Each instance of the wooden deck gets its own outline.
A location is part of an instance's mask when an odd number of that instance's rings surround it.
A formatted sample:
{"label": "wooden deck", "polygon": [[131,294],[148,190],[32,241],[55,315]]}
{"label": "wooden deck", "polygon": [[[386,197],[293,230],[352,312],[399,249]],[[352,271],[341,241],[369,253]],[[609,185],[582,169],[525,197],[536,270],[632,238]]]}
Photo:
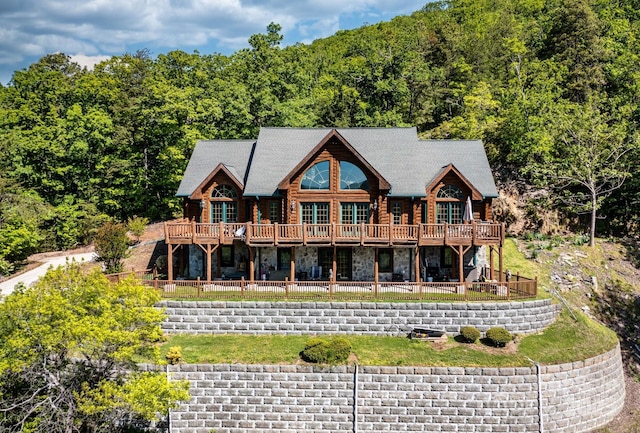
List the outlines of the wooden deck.
{"label": "wooden deck", "polygon": [[501,223],[475,222],[468,224],[428,224],[408,225],[376,224],[280,224],[226,223],[205,223],[185,222],[183,223],[165,223],[165,239],[168,244],[231,244],[235,240],[240,240],[251,246],[295,246],[300,245],[331,246],[422,246],[466,245],[502,245],[504,241],[504,227]]}

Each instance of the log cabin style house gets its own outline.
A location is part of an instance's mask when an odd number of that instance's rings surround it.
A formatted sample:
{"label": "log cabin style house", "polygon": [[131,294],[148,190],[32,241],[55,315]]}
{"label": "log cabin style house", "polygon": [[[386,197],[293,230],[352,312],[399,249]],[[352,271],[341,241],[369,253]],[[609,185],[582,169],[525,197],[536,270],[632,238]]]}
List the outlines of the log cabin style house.
{"label": "log cabin style house", "polygon": [[498,194],[482,142],[459,140],[419,140],[416,128],[261,128],[257,139],[198,141],[176,194],[184,199],[184,222],[165,223],[165,237],[168,248],[168,278],[201,279],[209,281],[217,279],[275,280],[386,281],[475,281],[494,278],[494,253],[498,255],[500,275],[502,271],[503,224],[492,222],[492,201]]}

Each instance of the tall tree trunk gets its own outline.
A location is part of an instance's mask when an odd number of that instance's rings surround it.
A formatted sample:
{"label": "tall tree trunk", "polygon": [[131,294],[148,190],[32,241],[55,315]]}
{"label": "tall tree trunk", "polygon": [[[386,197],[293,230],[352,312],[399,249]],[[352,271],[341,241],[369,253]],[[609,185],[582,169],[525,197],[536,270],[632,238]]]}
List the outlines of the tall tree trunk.
{"label": "tall tree trunk", "polygon": [[597,198],[595,188],[591,187],[591,207],[592,207],[591,211],[590,234],[590,247],[594,248],[595,244],[596,218],[597,216]]}

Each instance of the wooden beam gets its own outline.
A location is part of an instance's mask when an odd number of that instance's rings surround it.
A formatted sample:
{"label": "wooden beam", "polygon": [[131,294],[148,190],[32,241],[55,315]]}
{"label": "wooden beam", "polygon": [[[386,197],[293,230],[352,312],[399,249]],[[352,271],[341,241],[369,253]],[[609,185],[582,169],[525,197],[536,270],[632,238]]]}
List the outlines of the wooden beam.
{"label": "wooden beam", "polygon": [[249,280],[252,284],[255,280],[255,253],[253,248],[249,246],[247,246],[247,247],[249,251]]}
{"label": "wooden beam", "polygon": [[295,280],[295,247],[291,246],[290,266],[290,282],[294,282]]}
{"label": "wooden beam", "polygon": [[415,277],[415,281],[419,283],[420,281],[421,283],[420,274],[420,262],[419,251],[419,247],[415,246],[417,247],[414,247],[414,261]]}

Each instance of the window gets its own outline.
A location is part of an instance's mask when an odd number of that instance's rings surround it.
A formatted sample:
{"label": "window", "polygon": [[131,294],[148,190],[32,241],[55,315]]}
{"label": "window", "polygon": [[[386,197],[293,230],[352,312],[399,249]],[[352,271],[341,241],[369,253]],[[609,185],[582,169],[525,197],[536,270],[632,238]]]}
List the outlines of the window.
{"label": "window", "polygon": [[369,203],[342,203],[341,206],[341,220],[340,220],[342,224],[353,224],[368,223],[369,217]]}
{"label": "window", "polygon": [[277,251],[278,270],[285,270],[291,268],[291,248],[278,248]]}
{"label": "window", "polygon": [[233,246],[220,246],[220,265],[223,267],[234,267],[234,250]]}
{"label": "window", "polygon": [[436,197],[437,201],[436,206],[436,222],[438,223],[461,224],[463,215],[463,203],[464,195],[461,189],[454,185],[446,185],[438,191]]}
{"label": "window", "polygon": [[400,202],[392,202],[391,209],[392,216],[392,220],[393,224],[402,224],[402,203]]}
{"label": "window", "polygon": [[463,198],[463,194],[462,190],[458,187],[454,185],[446,185],[440,189],[437,194],[438,199],[444,198],[462,200]]}
{"label": "window", "polygon": [[234,200],[234,202],[211,202],[211,217],[210,221],[213,223],[224,222],[226,223],[237,222],[237,204]]}
{"label": "window", "polygon": [[444,223],[455,224],[462,224],[463,208],[463,203],[451,202],[439,202],[436,204],[437,218],[437,223],[440,224]]}
{"label": "window", "polygon": [[366,176],[361,169],[352,163],[345,161],[340,161],[340,190],[369,190],[369,184]]}
{"label": "window", "polygon": [[302,178],[300,188],[308,190],[328,190],[330,187],[330,165],[329,161],[323,161],[315,164],[306,171]]}
{"label": "window", "polygon": [[303,203],[300,205],[301,209],[301,223],[314,224],[329,224],[329,203]]}
{"label": "window", "polygon": [[393,249],[380,249],[378,252],[378,272],[393,272]]}
{"label": "window", "polygon": [[212,223],[225,222],[237,222],[238,218],[237,193],[231,186],[222,184],[215,187],[211,194],[210,221]]}
{"label": "window", "polygon": [[428,207],[426,202],[422,202],[421,207],[421,222],[426,224],[427,222],[428,224]]}
{"label": "window", "polygon": [[443,268],[451,269],[452,268],[453,258],[452,250],[450,248],[446,247],[441,249],[441,258],[440,267]]}
{"label": "window", "polygon": [[269,219],[271,223],[280,222],[280,203],[276,201],[269,201],[268,204]]}

